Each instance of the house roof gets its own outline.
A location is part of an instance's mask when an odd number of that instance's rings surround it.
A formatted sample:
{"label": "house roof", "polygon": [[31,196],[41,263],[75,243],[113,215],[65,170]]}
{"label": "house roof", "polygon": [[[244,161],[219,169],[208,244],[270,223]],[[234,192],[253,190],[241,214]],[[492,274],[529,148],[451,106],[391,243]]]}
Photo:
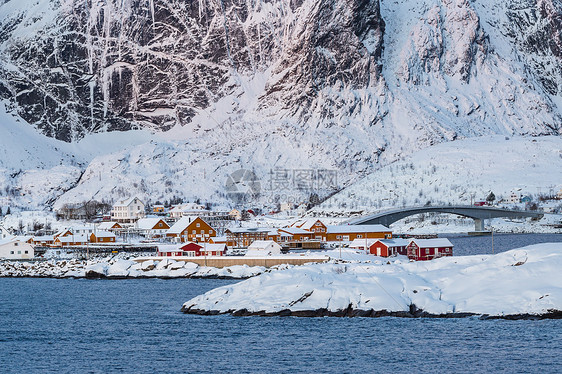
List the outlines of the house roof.
{"label": "house roof", "polygon": [[314,226],[316,222],[320,221],[322,223],[319,219],[315,218],[310,218],[308,219],[302,219],[297,221],[293,223],[290,227],[301,227],[299,228],[306,230],[310,230]]}
{"label": "house roof", "polygon": [[61,230],[60,230],[55,233],[54,236],[55,237],[60,236],[66,233],[66,232],[70,232],[71,235],[72,233],[72,231],[70,229],[66,228]]}
{"label": "house roof", "polygon": [[377,242],[380,242],[388,247],[398,247],[407,246],[411,240],[398,238],[394,239],[382,239],[371,238],[367,239],[354,239],[348,247],[355,248],[364,248],[367,242],[367,247],[370,247]]}
{"label": "house roof", "polygon": [[42,236],[36,236],[32,239],[35,241],[54,241],[54,237],[51,235],[44,235]]}
{"label": "house roof", "polygon": [[142,218],[137,221],[137,228],[143,230],[150,230],[154,228],[157,224],[157,223],[161,221],[167,225],[165,226],[168,226],[162,218],[156,218],[158,217],[154,218]]}
{"label": "house roof", "polygon": [[379,239],[379,241],[389,247],[394,247],[407,246],[411,240],[399,238],[394,238],[396,239]]}
{"label": "house roof", "polygon": [[56,239],[58,240],[62,243],[77,243],[88,242],[89,240],[87,235],[70,235],[68,236],[63,236],[65,237],[60,236]]}
{"label": "house roof", "polygon": [[126,200],[120,201],[113,205],[114,207],[119,206],[128,206],[132,204],[135,199],[139,200],[140,203],[144,205],[144,203],[142,203],[142,201],[135,196]]}
{"label": "house roof", "polygon": [[378,232],[390,232],[391,230],[385,226],[378,224],[371,225],[339,225],[327,226],[327,233],[357,233]]}
{"label": "house roof", "polygon": [[269,247],[272,246],[272,248],[279,248],[280,250],[281,246],[279,244],[272,240],[257,240],[253,242],[248,247],[249,250],[264,250]]}
{"label": "house roof", "polygon": [[312,234],[312,232],[305,230],[301,228],[295,227],[289,227],[285,228],[282,228],[277,231],[283,231],[293,235],[298,234]]}
{"label": "house roof", "polygon": [[179,234],[187,228],[196,218],[195,218],[191,216],[187,216],[180,218],[167,232],[167,234]]}
{"label": "house roof", "polygon": [[201,249],[201,251],[205,251],[207,252],[211,251],[222,252],[226,251],[226,244],[220,243],[202,243],[204,244]]}
{"label": "house roof", "polygon": [[364,248],[365,246],[369,247],[377,241],[380,239],[368,238],[370,239],[354,239],[350,245],[348,246],[351,248]]}
{"label": "house roof", "polygon": [[426,248],[447,247],[453,247],[453,244],[446,238],[436,238],[434,239],[413,239],[409,240],[409,243],[413,242],[421,248]]}
{"label": "house roof", "polygon": [[113,228],[113,226],[117,224],[117,225],[122,226],[115,222],[103,222],[99,224],[97,228],[100,230],[108,230]]}
{"label": "house roof", "polygon": [[227,231],[233,233],[244,233],[263,232],[269,232],[273,229],[269,228],[263,227],[254,227],[252,228],[230,228],[225,231]]}

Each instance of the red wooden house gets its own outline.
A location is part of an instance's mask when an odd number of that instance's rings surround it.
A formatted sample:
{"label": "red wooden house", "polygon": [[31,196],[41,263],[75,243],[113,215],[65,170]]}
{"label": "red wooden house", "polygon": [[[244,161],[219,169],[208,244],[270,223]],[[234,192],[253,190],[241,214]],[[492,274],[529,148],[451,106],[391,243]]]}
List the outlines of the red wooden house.
{"label": "red wooden house", "polygon": [[453,245],[447,238],[438,238],[436,239],[411,239],[406,249],[409,260],[410,259],[418,261],[424,261],[446,256],[453,256]]}
{"label": "red wooden house", "polygon": [[409,241],[405,239],[398,239],[356,239],[348,246],[351,248],[366,250],[373,255],[384,257],[394,256],[399,255],[406,255],[406,248],[409,243]]}
{"label": "red wooden house", "polygon": [[158,251],[158,256],[170,257],[177,256],[197,257],[202,256],[224,256],[226,253],[226,244],[196,243],[192,242],[188,242],[188,243],[178,248],[167,250],[162,249]]}

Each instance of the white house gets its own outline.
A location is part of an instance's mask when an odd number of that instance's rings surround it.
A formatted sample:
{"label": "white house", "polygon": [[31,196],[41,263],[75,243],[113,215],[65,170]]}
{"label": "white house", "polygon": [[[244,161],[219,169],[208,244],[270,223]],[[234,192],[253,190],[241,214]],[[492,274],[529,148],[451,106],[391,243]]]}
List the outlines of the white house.
{"label": "white house", "polygon": [[209,215],[211,211],[206,210],[204,206],[194,203],[186,203],[184,204],[178,205],[171,209],[169,213],[170,213],[170,217],[175,218],[180,218],[184,216],[202,216]]}
{"label": "white house", "polygon": [[520,191],[519,190],[517,191],[512,191],[509,196],[507,200],[507,203],[513,204],[520,203],[522,195]]}
{"label": "white house", "polygon": [[145,205],[139,198],[133,197],[128,199],[117,203],[113,205],[111,212],[111,216],[112,220],[119,222],[128,222],[128,223],[137,221],[140,218],[144,217],[145,213]]}
{"label": "white house", "polygon": [[34,258],[34,248],[31,244],[18,240],[14,238],[8,238],[0,241],[0,259],[6,259],[10,260],[15,259],[29,259]]}
{"label": "white house", "polygon": [[245,255],[246,256],[252,257],[256,256],[260,257],[274,255],[280,255],[282,247],[279,244],[272,240],[255,240],[249,247],[248,245],[248,250]]}
{"label": "white house", "polygon": [[89,236],[93,233],[95,232],[95,228],[92,226],[80,226],[78,227],[74,227],[70,228],[70,229],[74,235],[85,235]]}

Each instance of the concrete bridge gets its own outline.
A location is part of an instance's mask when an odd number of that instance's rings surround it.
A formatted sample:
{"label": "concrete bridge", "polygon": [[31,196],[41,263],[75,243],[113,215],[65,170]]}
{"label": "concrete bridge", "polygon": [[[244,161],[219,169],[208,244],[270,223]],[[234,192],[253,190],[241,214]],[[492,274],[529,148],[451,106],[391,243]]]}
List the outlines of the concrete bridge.
{"label": "concrete bridge", "polygon": [[400,208],[354,219],[349,222],[351,224],[380,224],[388,226],[393,223],[409,216],[425,213],[446,213],[474,219],[475,223],[475,231],[484,231],[484,219],[499,218],[520,218],[529,217],[538,219],[543,217],[542,212],[521,211],[496,208],[491,207],[471,206],[460,206],[432,206],[416,207]]}

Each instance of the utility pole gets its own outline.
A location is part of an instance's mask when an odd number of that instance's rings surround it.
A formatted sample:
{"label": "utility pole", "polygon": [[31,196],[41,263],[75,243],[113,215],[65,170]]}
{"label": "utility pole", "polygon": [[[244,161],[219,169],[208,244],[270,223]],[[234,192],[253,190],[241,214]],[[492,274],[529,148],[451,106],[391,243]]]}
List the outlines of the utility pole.
{"label": "utility pole", "polygon": [[491,230],[492,246],[492,253],[495,254],[494,247],[494,231],[493,226],[491,226]]}

